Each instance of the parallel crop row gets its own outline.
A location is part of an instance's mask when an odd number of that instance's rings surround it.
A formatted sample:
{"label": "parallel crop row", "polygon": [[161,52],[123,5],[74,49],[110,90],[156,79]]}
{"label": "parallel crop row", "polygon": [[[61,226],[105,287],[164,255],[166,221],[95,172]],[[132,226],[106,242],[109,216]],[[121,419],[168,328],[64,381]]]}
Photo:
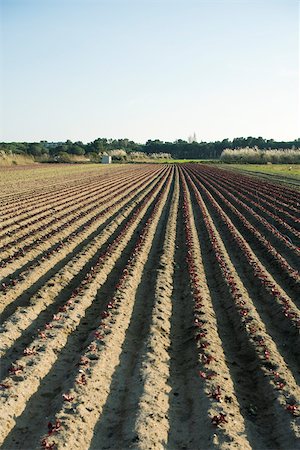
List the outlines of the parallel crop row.
{"label": "parallel crop row", "polygon": [[[107,178],[107,174],[98,173],[93,175],[87,174],[85,178],[83,174],[73,180],[61,181],[60,175],[52,186],[46,184],[44,188],[36,183],[36,188],[29,188],[23,193],[17,193],[4,197],[0,202],[0,212],[5,215],[8,213],[11,215],[11,209],[21,212],[29,209],[33,206],[40,205],[45,205],[50,202],[55,198],[60,198],[73,192],[74,193],[90,184],[100,181],[105,181]],[[118,174],[115,170],[113,176]],[[123,173],[120,171],[119,176]]]}
{"label": "parallel crop row", "polygon": [[162,448],[196,450],[241,448],[291,450],[300,446],[300,303],[298,206],[300,195],[295,191],[215,166],[196,164],[172,165],[145,165],[108,166],[45,166],[24,170],[16,169],[4,174],[5,184],[0,199],[0,213],[4,215],[0,229],[0,348],[1,364],[0,387],[0,445],[7,450],[40,449],[128,449],[145,450]]}
{"label": "parallel crop row", "polygon": [[[25,265],[26,270],[31,269],[42,260],[43,261],[47,259],[58,251],[62,250],[63,247],[79,235],[79,233],[87,231],[92,223],[97,223],[98,219],[105,215],[116,202],[121,202],[128,193],[128,197],[138,186],[135,180],[126,185],[129,192],[124,191],[122,185],[114,195],[111,195],[111,199],[103,199],[103,201],[97,205],[96,211],[91,207],[90,215],[86,217],[87,216],[83,213],[81,218],[78,222],[75,216],[70,219],[63,226],[60,233],[60,239],[55,238],[59,231],[53,230],[53,239],[41,239],[40,245],[36,246],[34,242],[29,246],[34,250],[30,252],[27,249],[26,254],[24,248],[17,260],[11,256],[1,261],[2,273],[2,277],[8,277],[14,271]],[[23,279],[24,274],[18,274],[18,278]],[[2,289],[6,290],[6,281]],[[119,197],[122,193],[124,195],[119,198]],[[29,268],[27,263],[27,262],[29,262]]]}
{"label": "parallel crop row", "polygon": [[[71,294],[64,304],[59,307],[58,311],[54,313],[50,322],[46,323],[44,329],[40,329],[37,335],[29,347],[24,350],[24,356],[18,359],[9,370],[10,376],[4,379],[2,385],[7,387],[7,396],[3,404],[3,409],[9,409],[9,404],[13,405],[11,417],[9,421],[11,427],[13,426],[15,417],[21,414],[25,407],[25,402],[38,388],[42,380],[51,368],[59,353],[66,343],[67,336],[76,329],[86,310],[93,301],[97,291],[104,282],[108,275],[110,266],[119,256],[132,235],[133,231],[147,210],[152,204],[152,211],[149,219],[147,219],[146,224],[151,223],[151,218],[160,203],[153,203],[159,192],[159,200],[165,191],[160,192],[164,179],[155,189],[147,195],[142,203],[123,227],[116,238],[101,254],[79,285]],[[101,313],[103,318],[109,315],[105,310]],[[61,334],[62,328],[68,330],[67,334]],[[137,240],[136,248],[142,240],[141,236]],[[110,305],[106,307],[109,312]]]}
{"label": "parallel crop row", "polygon": [[[269,255],[269,259],[272,264],[276,264],[277,268],[285,274],[287,282],[291,284],[296,291],[299,289],[300,279],[299,272],[287,262],[287,261],[265,237],[257,228],[253,226],[237,208],[232,203],[236,203],[252,215],[257,217],[258,220],[262,221],[258,215],[245,204],[236,199],[232,193],[224,191],[220,186],[218,189],[214,186],[218,185],[212,181],[205,183],[207,187],[214,195],[222,205],[224,210],[225,206],[228,212],[232,212],[234,216],[234,219],[237,219],[239,224],[242,224],[243,235],[249,240],[249,237],[253,238],[254,237],[259,244],[263,252]],[[269,231],[273,231],[271,226],[267,222],[263,220],[264,225]],[[287,242],[290,249],[295,250],[296,255],[299,250]],[[281,234],[275,231],[274,234],[281,239]],[[225,195],[230,198],[230,201],[226,199]]]}
{"label": "parallel crop row", "polygon": [[[242,437],[245,433],[245,428],[234,389],[233,384],[228,381],[231,380],[222,347],[222,343],[217,333],[217,324],[202,261],[199,242],[196,232],[190,195],[185,177],[181,171],[181,178],[183,194],[184,228],[187,247],[187,263],[194,304],[193,315],[194,336],[199,354],[198,376],[202,380],[204,393],[206,397],[208,418],[210,422],[209,428],[213,427],[215,444],[234,441],[242,448],[250,448],[249,442]],[[232,427],[231,420],[238,416],[241,427]]]}
{"label": "parallel crop row", "polygon": [[[244,182],[242,186],[230,183],[221,173],[220,179],[216,174],[209,174],[209,179],[210,181],[218,179],[219,184],[239,198],[248,203],[267,219],[273,226],[274,231],[276,231],[275,225],[280,228],[286,233],[291,232],[296,238],[300,238],[299,227],[299,219],[300,221],[299,213],[297,216],[286,213],[280,207],[276,208],[273,203],[270,203],[266,201],[264,202],[259,191],[252,193],[247,189],[248,185]],[[205,179],[207,174],[205,172],[200,175]],[[282,217],[280,217],[280,213],[284,213]],[[265,208],[262,204],[265,203]]]}
{"label": "parallel crop row", "polygon": [[300,328],[300,316],[297,309],[291,300],[286,294],[274,281],[272,277],[264,268],[260,262],[256,257],[243,237],[237,230],[231,221],[218,204],[209,192],[200,181],[196,180],[196,183],[200,186],[201,190],[208,198],[211,205],[214,209],[227,230],[229,231],[230,235],[239,248],[243,257],[247,262],[256,280],[264,291],[269,294],[270,298],[276,303],[281,306],[282,316],[289,320],[290,324],[298,329]]}
{"label": "parallel crop row", "polygon": [[[276,435],[277,440],[281,440],[282,446],[286,439],[290,439],[296,443],[298,435],[296,431],[296,425],[299,406],[298,402],[299,396],[299,389],[288,373],[290,373],[282,358],[277,352],[276,347],[268,334],[264,330],[261,320],[256,311],[251,300],[241,288],[241,281],[226,255],[226,251],[217,234],[209,213],[196,186],[187,173],[186,178],[194,194],[197,204],[200,209],[215,256],[216,261],[219,267],[224,281],[228,287],[229,292],[236,309],[243,332],[255,354],[266,384],[265,388],[270,392],[277,403],[276,407],[280,418],[277,426],[282,427],[282,435]],[[289,301],[284,297],[268,279],[268,276],[257,262],[253,260],[253,255],[232,225],[214,203],[214,199],[210,195],[209,200],[219,212],[225,224],[229,226],[232,233],[232,237],[240,243],[243,257],[249,260],[249,264],[255,270],[255,274],[261,281],[264,288],[271,291],[275,299],[282,302],[284,316],[289,318],[297,328],[299,322],[293,307]],[[212,356],[204,353],[204,360],[209,361]],[[206,190],[201,185],[201,192]],[[222,423],[223,415],[218,420]]]}
{"label": "parallel crop row", "polygon": [[[110,230],[114,229],[118,222],[118,217],[124,220],[128,212],[119,214],[119,209],[125,207],[129,211],[135,204],[143,193],[147,194],[150,189],[154,189],[155,185],[161,178],[164,174],[157,174],[145,185],[133,184],[130,190],[126,192],[110,205],[105,208],[98,214],[87,221],[82,229],[76,229],[62,239],[49,250],[44,251],[41,256],[32,260],[19,271],[2,281],[2,292],[1,307],[3,319],[14,310],[8,305],[13,304],[24,306],[27,296],[26,289],[30,288],[30,296],[28,300],[32,300],[34,292],[32,286],[34,283],[43,286],[47,280],[54,276],[55,272],[49,270],[49,263],[58,270],[70,262],[71,265],[75,255],[77,261],[82,255],[82,259],[91,246],[92,252],[96,252],[103,233],[106,237]],[[42,275],[42,280],[41,285],[38,281]],[[3,314],[4,308],[7,308],[7,313]],[[61,278],[59,284],[64,285]],[[136,191],[136,195],[132,194]]]}
{"label": "parallel crop row", "polygon": [[10,235],[27,227],[35,224],[39,221],[47,218],[65,208],[77,203],[82,199],[92,198],[92,194],[100,194],[113,186],[117,186],[117,183],[126,180],[126,176],[120,177],[115,176],[104,181],[98,179],[96,183],[88,183],[84,186],[77,186],[72,190],[63,193],[59,191],[51,200],[44,198],[41,204],[34,203],[33,207],[28,207],[18,215],[15,207],[10,217],[1,216],[4,222],[0,229],[1,234],[0,239],[4,239],[7,235]]}
{"label": "parallel crop row", "polygon": [[[45,373],[47,369],[41,360],[47,361],[48,371],[65,343],[67,338],[60,335],[63,320],[63,327],[74,333],[76,332],[76,325],[83,316],[84,312],[91,303],[97,301],[97,293],[111,270],[111,260],[117,257],[116,250],[120,258],[122,250],[132,237],[134,229],[139,223],[146,211],[147,216],[142,229],[134,239],[134,244],[124,268],[116,283],[112,297],[104,302],[99,311],[99,316],[94,317],[95,324],[92,331],[86,337],[86,349],[78,354],[78,375],[73,390],[80,395],[85,386],[89,386],[88,396],[97,386],[93,383],[89,383],[89,379],[95,377],[99,373],[96,367],[94,372],[93,367],[101,362],[98,353],[106,350],[106,344],[110,351],[115,350],[112,358],[116,358],[117,350],[113,345],[114,336],[111,331],[116,327],[115,322],[124,327],[131,316],[120,322],[123,296],[126,309],[128,309],[128,291],[138,284],[138,278],[134,273],[141,263],[141,258],[145,258],[145,246],[149,247],[152,240],[151,231],[156,225],[170,186],[171,178],[157,186],[154,192],[150,192],[116,238],[99,257],[97,261],[66,303],[66,310],[54,316],[52,321],[48,324],[45,330],[40,330],[38,342],[34,347],[39,350],[31,357],[30,366],[26,365],[22,371],[26,377],[30,377],[32,389],[37,389],[40,382],[41,370]],[[69,423],[66,415],[71,413],[70,420],[73,421],[72,408],[73,399],[78,404],[82,403],[73,397],[73,393],[68,392],[63,395],[64,403],[63,407],[64,423]],[[58,419],[51,421],[53,426],[48,427],[51,438],[58,431],[64,431],[63,425],[56,427],[62,420]],[[88,439],[86,434],[75,436],[68,436],[68,442],[75,438],[74,448],[80,445],[80,440]],[[48,448],[47,439],[42,439],[42,446]],[[15,389],[22,389],[22,382],[15,387]],[[41,345],[47,357],[40,353]],[[110,370],[106,367],[105,377],[106,379]],[[70,428],[66,425],[65,432],[67,433]],[[18,362],[16,371],[20,366],[20,362]],[[118,329],[117,337],[121,331]],[[24,406],[22,404],[19,414]]]}
{"label": "parallel crop row", "polygon": [[[65,225],[70,223],[69,218],[72,214],[72,221],[75,222],[79,216],[79,218],[89,214],[89,213],[116,196],[120,189],[120,184],[124,181],[123,188],[125,189],[133,183],[127,178],[103,187],[95,190],[91,189],[91,191],[88,195],[84,194],[82,201],[76,199],[66,203],[62,209],[58,211],[47,213],[46,217],[34,219],[33,222],[27,223],[21,228],[25,228],[25,233],[18,231],[17,238],[13,233],[13,239],[0,247],[0,254],[5,251],[9,253],[10,249],[18,248],[18,244],[22,243],[25,250],[19,249],[23,253],[29,249],[31,249],[30,242],[33,241],[37,243],[44,240],[46,236],[47,239],[53,235],[52,229],[56,232],[61,230]],[[137,181],[145,179],[145,175],[135,178],[136,183]],[[13,252],[13,259],[14,257],[18,252]]]}
{"label": "parallel crop row", "polygon": [[[21,302],[14,301],[11,305],[7,306],[2,315],[3,319],[7,318],[2,325],[2,351],[6,356],[7,360],[12,361],[9,348],[14,348],[14,359],[16,356],[16,340],[20,340],[22,344],[25,341],[28,346],[34,329],[41,328],[56,312],[63,308],[70,289],[74,291],[81,283],[97,261],[97,258],[103,253],[103,249],[110,239],[114,243],[115,236],[119,235],[119,229],[127,223],[136,213],[147,196],[154,195],[163,180],[158,183],[153,181],[145,190],[141,190],[132,200],[122,207],[111,223],[86,244],[75,257],[71,258],[70,261],[65,263],[57,273],[53,274],[49,281],[43,285],[35,294],[31,294],[27,302]],[[17,285],[11,294],[14,294],[18,287]]]}
{"label": "parallel crop row", "polygon": [[[259,180],[252,177],[242,175],[234,173],[230,173],[230,180],[239,186],[246,184],[247,186],[253,193],[258,192],[264,195],[272,201],[283,207],[287,208],[289,210],[297,212],[300,199],[300,195],[294,190],[292,190],[285,186],[283,187],[275,184],[271,184],[265,181]],[[224,175],[224,179],[228,179],[228,171],[225,177]],[[222,173],[218,173],[222,178]],[[213,169],[208,170],[213,172]],[[274,193],[276,194],[274,197]]]}

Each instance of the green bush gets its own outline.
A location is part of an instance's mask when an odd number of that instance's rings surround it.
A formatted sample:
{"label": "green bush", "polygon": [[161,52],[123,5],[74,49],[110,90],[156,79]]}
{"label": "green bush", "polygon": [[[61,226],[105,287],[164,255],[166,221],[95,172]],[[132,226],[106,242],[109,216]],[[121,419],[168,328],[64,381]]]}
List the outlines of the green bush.
{"label": "green bush", "polygon": [[72,160],[69,154],[65,152],[60,152],[58,155],[58,159],[57,157],[58,162],[67,163],[71,163],[72,161]]}

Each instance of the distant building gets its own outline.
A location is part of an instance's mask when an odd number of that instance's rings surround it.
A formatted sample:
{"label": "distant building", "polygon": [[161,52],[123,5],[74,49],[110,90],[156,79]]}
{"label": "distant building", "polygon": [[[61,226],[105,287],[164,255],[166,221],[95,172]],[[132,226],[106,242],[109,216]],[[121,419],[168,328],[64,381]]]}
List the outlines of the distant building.
{"label": "distant building", "polygon": [[101,162],[103,163],[101,164],[111,164],[112,160],[112,157],[109,155],[103,155],[102,158]]}

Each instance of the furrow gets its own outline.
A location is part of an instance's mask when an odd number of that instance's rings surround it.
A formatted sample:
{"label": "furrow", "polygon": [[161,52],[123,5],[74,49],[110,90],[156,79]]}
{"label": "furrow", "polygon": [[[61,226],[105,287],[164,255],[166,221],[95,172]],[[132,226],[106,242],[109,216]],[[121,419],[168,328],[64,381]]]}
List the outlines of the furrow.
{"label": "furrow", "polygon": [[[104,189],[97,193],[92,193],[86,196],[79,202],[72,202],[72,204],[53,216],[52,214],[44,221],[38,222],[38,227],[35,226],[33,230],[29,226],[29,231],[25,230],[25,234],[22,233],[18,234],[18,238],[14,237],[12,242],[0,248],[0,256],[2,253],[2,258],[1,267],[5,267],[7,264],[32,250],[39,244],[55,236],[58,232],[67,228],[70,222],[76,223],[76,221],[92,213],[105,203],[115,198],[120,190],[121,179],[120,183],[116,183],[107,191]],[[125,178],[124,189],[133,182]]]}
{"label": "furrow", "polygon": [[3,362],[1,368],[2,374],[8,369],[7,365],[15,361],[30,343],[33,335],[37,329],[42,329],[46,323],[50,321],[54,313],[64,308],[64,302],[80,284],[106,246],[116,238],[122,228],[139,207],[144,198],[152,191],[155,186],[155,182],[152,182],[148,188],[139,193],[127,204],[122,209],[116,216],[111,224],[83,248],[82,252],[67,264],[63,266],[57,274],[52,276],[50,281],[46,284],[34,295],[30,297],[26,305],[19,306],[13,315],[7,318],[2,327],[1,354],[5,356],[7,363]]}
{"label": "furrow", "polygon": [[79,205],[79,201],[88,199],[93,197],[94,194],[101,195],[111,188],[127,180],[128,180],[127,175],[122,177],[115,177],[112,179],[99,181],[93,185],[89,184],[83,189],[81,188],[75,193],[71,190],[67,194],[63,194],[62,199],[54,198],[52,202],[48,201],[43,207],[37,206],[30,209],[23,214],[24,217],[18,216],[15,213],[9,223],[4,223],[0,229],[0,236],[1,244],[0,251],[3,251],[3,246],[8,244],[15,236],[15,233],[18,233],[18,238],[26,237],[29,230],[44,221],[53,216],[54,215],[57,220],[59,217],[59,213],[75,204]]}
{"label": "furrow", "polygon": [[[154,208],[162,202],[155,203],[155,196],[151,195],[145,201],[140,210],[126,225],[125,229],[111,245],[106,250],[104,254],[99,257],[95,266],[91,269],[91,273],[86,276],[80,287],[75,290],[70,299],[66,304],[68,307],[66,311],[53,316],[51,329],[46,329],[41,331],[33,344],[36,353],[32,357],[25,356],[18,360],[17,364],[11,369],[11,374],[4,383],[11,383],[11,387],[4,398],[0,409],[4,408],[6,411],[10,411],[4,432],[2,436],[5,437],[15,424],[16,418],[21,415],[25,408],[26,402],[39,388],[42,380],[51,369],[68,340],[69,335],[75,331],[84,316],[87,309],[93,302],[96,294],[99,289],[103,284],[111,271],[115,263],[128,243],[141,219],[152,204]],[[165,182],[163,192],[164,194],[167,190]],[[21,371],[21,375],[19,372],[19,367],[24,367]],[[159,196],[158,189],[163,187],[161,183],[157,190]],[[171,183],[169,177],[168,185]],[[146,223],[149,223],[149,218]],[[62,332],[64,328],[65,333]]]}
{"label": "furrow", "polygon": [[296,207],[291,213],[285,210],[285,205],[278,204],[273,192],[272,191],[273,196],[270,195],[265,199],[260,186],[253,192],[247,183],[246,188],[237,183],[233,183],[225,179],[224,184],[232,190],[236,192],[237,195],[242,197],[246,195],[250,204],[259,211],[261,215],[275,223],[277,223],[278,228],[282,227],[290,232],[299,236],[299,212]]}
{"label": "furrow", "polygon": [[[218,186],[222,187],[233,194],[236,200],[234,201],[239,201],[245,204],[251,211],[250,217],[256,217],[267,229],[272,230],[274,234],[283,240],[287,244],[291,244],[289,247],[297,251],[297,244],[299,241],[300,235],[299,230],[299,226],[293,222],[293,226],[289,225],[286,221],[280,218],[275,210],[271,211],[265,209],[261,203],[258,191],[255,198],[250,198],[247,190],[237,186],[232,187],[227,181],[218,179]],[[207,179],[211,182],[215,182],[215,177],[209,176],[206,174],[201,174],[201,178]]]}
{"label": "furrow", "polygon": [[[77,217],[70,218],[69,221],[60,232],[59,241],[56,235],[41,244],[40,244],[34,249],[26,254],[14,263],[14,261],[2,263],[6,267],[1,270],[1,276],[6,278],[9,280],[2,280],[5,285],[0,286],[0,290],[6,292],[7,288],[10,284],[14,285],[14,282],[10,283],[11,279],[15,279],[24,280],[24,272],[32,269],[47,259],[55,253],[63,250],[64,246],[75,238],[77,239],[80,233],[84,233],[91,224],[95,222],[108,211],[110,207],[124,197],[124,189],[120,187],[119,191],[109,198],[105,198],[102,202],[98,204],[96,211],[91,208],[90,214],[86,217],[83,213],[81,219],[77,220]],[[128,191],[135,188],[136,183],[131,181],[127,187]],[[58,229],[52,234],[58,234]],[[45,240],[45,235],[42,240]]]}
{"label": "furrow", "polygon": [[[43,445],[54,440],[58,448],[63,448],[67,445],[71,448],[89,448],[93,435],[93,430],[101,414],[109,394],[112,377],[119,363],[123,344],[130,321],[134,303],[135,293],[140,281],[143,271],[162,212],[165,205],[170,187],[171,178],[155,203],[153,213],[140,233],[137,241],[128,259],[128,264],[115,288],[115,292],[107,304],[106,310],[102,314],[102,320],[92,336],[89,344],[82,356],[80,366],[77,370],[76,381],[69,393],[74,397],[74,402],[64,402],[60,409],[51,420],[53,424],[61,422],[61,426],[58,433],[51,431],[49,436],[44,438]],[[76,409],[76,417],[75,422],[72,410]],[[39,448],[37,441],[32,448]],[[84,425],[88,423],[88,428]]]}
{"label": "furrow", "polygon": [[[284,254],[286,254],[287,259],[291,259],[291,264],[298,265],[300,253],[298,248],[293,244],[292,235],[288,236],[288,231],[285,224],[283,231],[281,233],[276,227],[276,223],[272,220],[267,220],[248,205],[249,201],[247,196],[237,192],[223,188],[221,183],[216,184],[211,178],[209,182],[213,183],[216,188],[221,190],[225,196],[229,196],[231,202],[236,205],[237,208],[242,208],[242,212],[253,225],[259,227],[267,238]],[[205,177],[201,176],[201,180],[205,179]]]}
{"label": "furrow", "polygon": [[[203,234],[198,238],[191,198],[186,181],[181,170],[181,177],[183,197],[184,227],[184,234],[187,247],[185,258],[187,263],[188,274],[193,302],[193,322],[185,334],[188,339],[188,333],[192,332],[192,338],[196,345],[197,359],[197,370],[194,374],[193,381],[200,388],[193,399],[199,398],[200,404],[197,411],[193,411],[192,418],[196,417],[202,421],[201,437],[199,442],[193,442],[192,448],[219,448],[223,449],[235,447],[240,448],[250,448],[248,433],[248,424],[242,415],[233,384],[229,368],[224,354],[223,345],[218,333],[217,319],[215,313],[204,267],[201,250]],[[217,421],[224,416],[225,422],[217,426]]]}
{"label": "furrow", "polygon": [[[252,193],[255,197],[259,194],[264,198],[266,202],[271,201],[280,208],[286,208],[288,214],[290,210],[291,214],[298,213],[299,197],[295,191],[290,191],[285,187],[284,190],[280,188],[276,184],[266,183],[265,181],[255,182],[251,176],[246,176],[246,177],[242,175],[238,176],[231,172],[228,178],[225,177],[218,171],[220,175],[225,182],[229,182],[232,186],[239,187],[245,183],[248,191]],[[288,191],[289,191],[290,195],[286,198]],[[276,193],[276,195],[269,195]],[[229,175],[228,171],[226,175]]]}
{"label": "furrow", "polygon": [[[282,286],[295,302],[300,295],[300,278],[299,273],[295,268],[291,267],[285,259],[281,255],[259,231],[258,229],[250,224],[242,213],[237,209],[215,188],[209,183],[203,183],[218,204],[245,238],[245,239],[253,251],[264,264],[269,272]],[[203,182],[202,178],[196,178]]]}
{"label": "furrow", "polygon": [[[252,419],[255,430],[255,437],[263,448],[293,448],[299,440],[299,430],[297,424],[297,418],[289,413],[288,408],[299,401],[299,389],[290,371],[277,348],[276,344],[269,335],[250,298],[228,255],[220,236],[215,227],[204,203],[192,180],[186,175],[188,182],[191,187],[196,206],[195,211],[198,233],[202,234],[205,228],[205,233],[201,241],[202,245],[203,259],[214,308],[218,323],[218,331],[223,343],[224,351],[229,365],[237,396],[244,417],[253,415]],[[251,440],[251,432],[247,436]]]}
{"label": "furrow", "polygon": [[[11,210],[12,207],[17,210],[27,209],[27,208],[40,203],[45,204],[54,197],[62,195],[62,196],[71,191],[76,192],[77,189],[93,183],[97,181],[104,180],[113,175],[118,176],[124,174],[124,167],[120,169],[113,168],[108,172],[102,170],[104,169],[99,166],[93,169],[97,172],[93,175],[90,169],[86,172],[81,169],[76,178],[65,181],[61,181],[61,173],[58,172],[52,185],[48,183],[47,178],[45,181],[45,187],[41,184],[41,180],[35,180],[33,189],[28,188],[26,191],[16,193],[6,197],[5,201],[0,202],[0,213],[6,215],[6,212]],[[134,169],[126,169],[131,172],[138,171],[138,168],[134,170]],[[38,188],[36,186],[38,181]]]}
{"label": "furrow", "polygon": [[[299,329],[299,311],[290,299],[269,274],[253,254],[242,238],[234,228],[228,217],[214,204],[208,200],[207,205],[218,227],[227,250],[240,277],[251,296],[254,304],[269,334],[276,343],[278,349],[298,382],[300,381],[298,369],[300,361],[299,344],[300,340]],[[242,250],[246,258],[240,258],[241,250]],[[210,208],[212,203],[215,208]]]}
{"label": "furrow", "polygon": [[[93,438],[91,442],[91,448],[129,448],[133,445],[138,448],[149,445],[148,441],[142,444],[143,438],[135,427],[136,417],[139,413],[141,397],[147,388],[144,383],[146,377],[150,383],[150,368],[147,377],[144,372],[148,357],[151,358],[153,370],[155,372],[155,362],[150,356],[150,349],[154,339],[158,347],[163,351],[165,340],[160,344],[153,321],[157,321],[156,314],[160,311],[161,316],[168,314],[158,296],[158,283],[164,271],[168,269],[168,264],[166,260],[166,239],[174,239],[174,234],[169,238],[170,221],[176,219],[177,209],[178,185],[177,175],[175,175],[175,185],[171,191],[153,240],[148,259],[144,267],[140,282],[135,295],[134,305],[130,322],[122,348],[120,362],[113,375],[109,395],[99,420],[95,428]],[[149,404],[148,411],[151,410],[154,425],[156,422],[156,428],[160,427],[161,421],[165,420],[164,411],[160,406],[168,408],[167,395],[168,387],[165,387],[166,391],[159,394],[153,385],[154,398],[151,400],[158,404],[154,411]],[[160,367],[157,379],[162,375],[164,378],[163,361]],[[172,266],[172,254],[168,253],[168,260]],[[167,329],[164,334],[167,340]],[[138,341],[135,336],[139,336]]]}

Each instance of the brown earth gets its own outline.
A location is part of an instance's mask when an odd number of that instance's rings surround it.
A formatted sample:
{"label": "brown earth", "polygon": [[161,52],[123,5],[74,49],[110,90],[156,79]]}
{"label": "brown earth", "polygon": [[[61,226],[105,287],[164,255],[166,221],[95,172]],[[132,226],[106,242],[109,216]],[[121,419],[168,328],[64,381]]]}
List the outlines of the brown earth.
{"label": "brown earth", "polygon": [[1,367],[0,440],[3,449],[169,449],[273,449],[292,450],[300,448],[299,303],[299,253],[297,240],[299,233],[299,192],[279,186],[266,185],[248,176],[236,175],[214,167],[190,164],[175,166],[156,165],[96,166],[18,168],[0,169],[2,191],[0,195],[0,249]]}

